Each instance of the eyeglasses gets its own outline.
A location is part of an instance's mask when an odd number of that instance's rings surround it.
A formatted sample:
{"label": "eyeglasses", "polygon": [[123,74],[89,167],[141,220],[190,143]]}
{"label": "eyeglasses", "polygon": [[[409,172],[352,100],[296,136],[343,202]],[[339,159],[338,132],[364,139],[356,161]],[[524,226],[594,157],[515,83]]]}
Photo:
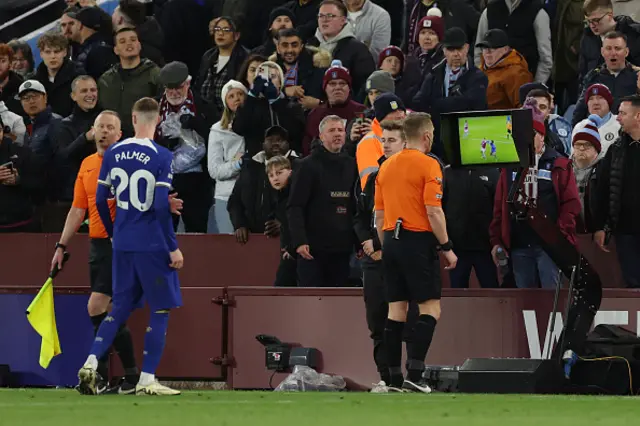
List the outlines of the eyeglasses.
{"label": "eyeglasses", "polygon": [[29,102],[38,99],[43,95],[39,93],[30,93],[32,94],[27,94],[20,97],[20,100],[22,101]]}
{"label": "eyeglasses", "polygon": [[588,19],[586,19],[583,21],[589,25],[598,25],[603,18],[610,14],[610,12],[606,13],[598,18]]}
{"label": "eyeglasses", "polygon": [[225,34],[232,33],[233,31],[233,29],[232,28],[214,27],[213,31],[215,32],[213,33],[221,32]]}
{"label": "eyeglasses", "polygon": [[317,15],[318,19],[318,20],[325,21],[329,21],[339,17],[338,15],[330,14],[324,14],[320,13]]}
{"label": "eyeglasses", "polygon": [[573,144],[574,149],[583,150],[588,150],[593,148],[593,146],[591,143],[583,142],[577,142]]}

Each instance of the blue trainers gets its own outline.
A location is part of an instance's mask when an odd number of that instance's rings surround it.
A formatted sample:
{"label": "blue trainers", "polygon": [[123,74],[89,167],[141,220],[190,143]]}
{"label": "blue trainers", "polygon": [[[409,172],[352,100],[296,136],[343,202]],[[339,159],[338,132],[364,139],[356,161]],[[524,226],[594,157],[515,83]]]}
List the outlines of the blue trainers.
{"label": "blue trainers", "polygon": [[576,353],[571,350],[566,350],[563,356],[564,366],[564,373],[566,380],[570,379],[571,370],[578,360],[578,357]]}

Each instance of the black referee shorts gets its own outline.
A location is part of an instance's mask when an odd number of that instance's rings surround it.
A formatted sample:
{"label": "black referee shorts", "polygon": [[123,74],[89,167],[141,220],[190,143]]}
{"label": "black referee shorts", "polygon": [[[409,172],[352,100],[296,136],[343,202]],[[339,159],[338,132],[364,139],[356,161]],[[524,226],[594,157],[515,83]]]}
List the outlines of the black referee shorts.
{"label": "black referee shorts", "polygon": [[419,303],[434,299],[439,300],[441,296],[441,286],[438,256],[436,249],[437,241],[434,235],[430,232],[414,232],[403,229],[400,234],[400,240],[394,240],[392,231],[386,231],[384,235],[383,254],[382,259],[384,266],[388,302],[407,301]]}
{"label": "black referee shorts", "polygon": [[94,238],[90,240],[89,263],[91,291],[95,293],[99,293],[112,296],[112,247],[110,239],[106,238]]}

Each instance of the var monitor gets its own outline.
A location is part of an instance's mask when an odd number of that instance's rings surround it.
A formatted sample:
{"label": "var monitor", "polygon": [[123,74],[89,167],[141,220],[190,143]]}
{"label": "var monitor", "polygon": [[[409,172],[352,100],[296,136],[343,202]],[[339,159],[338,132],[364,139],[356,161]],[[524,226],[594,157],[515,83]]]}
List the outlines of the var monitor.
{"label": "var monitor", "polygon": [[441,138],[444,146],[446,161],[453,167],[528,167],[533,164],[534,155],[533,144],[533,124],[531,111],[527,109],[515,109],[513,110],[501,110],[447,113],[441,115]]}

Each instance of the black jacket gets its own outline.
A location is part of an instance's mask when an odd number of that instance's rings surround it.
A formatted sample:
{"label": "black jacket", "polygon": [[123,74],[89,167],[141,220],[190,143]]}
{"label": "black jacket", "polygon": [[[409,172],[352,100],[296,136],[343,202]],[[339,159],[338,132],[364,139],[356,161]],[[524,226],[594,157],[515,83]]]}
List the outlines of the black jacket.
{"label": "black jacket", "polygon": [[450,112],[487,110],[486,92],[488,83],[486,75],[476,67],[472,62],[468,60],[468,69],[463,70],[456,83],[449,91],[449,96],[445,97],[445,76],[446,60],[433,69],[432,73],[426,76],[419,90],[413,98],[412,102],[413,110],[430,113],[433,120],[435,129],[432,153],[443,159],[443,145],[439,137],[440,114]]}
{"label": "black jacket", "polygon": [[0,164],[4,164],[8,162],[12,162],[19,175],[18,181],[16,185],[4,185],[0,184],[0,227],[4,227],[21,223],[30,220],[33,216],[34,205],[31,197],[44,185],[44,177],[41,173],[41,163],[33,162],[33,154],[26,148],[13,143],[9,138],[6,137],[0,141]]}
{"label": "black jacket", "polygon": [[9,71],[9,78],[7,84],[0,91],[0,101],[3,101],[9,110],[14,113],[19,115],[24,116],[25,114],[20,101],[15,98],[18,93],[19,87],[22,83],[24,81],[23,77],[13,71]]}
{"label": "black jacket", "polygon": [[[343,66],[349,70],[352,80],[352,93],[359,95],[365,86],[367,78],[376,70],[376,64],[367,46],[353,37],[347,37],[338,42],[332,54],[334,60],[340,60]],[[316,36],[309,40],[308,44],[318,47],[320,43]],[[360,103],[363,99],[353,99]]]}
{"label": "black jacket", "polygon": [[209,23],[215,16],[221,16],[220,0],[206,0],[202,2],[190,0],[171,0],[164,5],[160,14],[156,16],[165,36],[164,51],[164,58],[167,63],[174,61],[181,61],[188,66],[190,75],[195,78],[198,74],[199,67],[204,53],[212,47],[212,41],[208,29]]}
{"label": "black jacket", "polygon": [[305,128],[305,115],[299,103],[291,102],[285,98],[280,98],[271,105],[266,98],[256,98],[248,95],[243,105],[238,108],[232,127],[234,132],[245,138],[246,152],[250,157],[261,151],[265,132],[270,126],[279,125],[289,131],[289,147],[296,152],[300,152]]}
{"label": "black jacket", "polygon": [[154,62],[158,67],[162,68],[165,64],[163,53],[164,47],[164,34],[161,27],[154,17],[147,17],[144,23],[138,26],[136,29],[142,49],[140,54],[141,58],[146,58]]}
{"label": "black jacket", "polygon": [[407,56],[405,60],[405,67],[395,79],[395,94],[402,99],[406,106],[407,105],[411,104],[413,97],[418,89],[419,89],[423,79],[421,73],[419,62],[415,57]]}
{"label": "black jacket", "polygon": [[62,118],[58,115],[52,112],[49,106],[44,111],[39,114],[32,120],[24,120],[27,126],[31,125],[32,133],[26,132],[24,143],[24,147],[29,149],[30,153],[30,167],[34,167],[41,168],[40,172],[46,177],[44,188],[45,193],[41,193],[37,194],[37,202],[42,202],[45,195],[52,200],[57,200],[57,194],[59,182],[56,175],[54,156],[56,149],[56,144],[55,140]]}
{"label": "black jacket", "polygon": [[74,103],[70,96],[71,90],[71,84],[75,78],[83,73],[83,70],[79,68],[75,63],[66,58],[62,66],[56,75],[53,84],[49,79],[47,68],[43,62],[38,66],[34,74],[33,78],[43,84],[47,92],[47,102],[53,112],[63,117],[68,116],[73,111]]}
{"label": "black jacket", "polygon": [[[328,52],[322,51],[314,47],[306,47],[301,53],[298,59],[298,85],[302,86],[305,91],[305,95],[319,99],[323,99],[327,97],[322,89],[324,74],[331,61],[331,56]],[[286,70],[284,62],[278,55],[270,56],[269,60],[274,61],[282,68],[284,73]]]}
{"label": "black jacket", "polygon": [[640,223],[638,219],[640,215],[640,192],[638,188],[640,184],[640,143],[632,141],[630,136],[623,132],[619,138],[609,148],[606,155],[598,164],[597,175],[597,187],[596,194],[598,203],[595,210],[593,226],[597,230],[608,230],[624,234],[640,234]]}
{"label": "black jacket", "polygon": [[296,19],[296,28],[304,41],[313,37],[317,28],[317,16],[319,9],[319,7],[323,0],[311,0],[307,3],[303,5],[300,4],[299,0],[293,0],[283,5],[292,11]]}
{"label": "black jacket", "polygon": [[95,141],[88,141],[86,137],[86,133],[92,126],[101,109],[97,107],[90,111],[85,111],[79,108],[76,103],[73,114],[62,120],[56,137],[55,160],[57,172],[60,178],[60,193],[61,199],[69,201],[73,199],[73,192],[76,178],[83,160],[88,156],[96,152]]}
{"label": "black jacket", "polygon": [[284,188],[277,192],[276,201],[275,217],[280,223],[280,249],[287,252],[294,257],[296,252],[291,243],[291,237],[288,218],[287,215],[287,207],[291,186],[291,178]]}
{"label": "black jacket", "polygon": [[114,52],[111,40],[106,39],[105,36],[97,32],[85,40],[85,42],[76,49],[74,49],[74,55],[73,59],[77,66],[85,71],[86,74],[91,76],[97,81],[110,67],[119,62],[118,58]]}
{"label": "black jacket", "polygon": [[[276,218],[276,213],[278,198],[278,192],[270,186],[265,169],[266,156],[263,151],[253,156],[244,156],[242,168],[228,201],[227,207],[234,229],[247,228],[250,233],[264,233],[266,221]],[[286,155],[292,162],[292,167],[295,167],[294,154],[290,152]]]}
{"label": "black jacket", "polygon": [[[375,228],[374,218],[375,200],[375,183],[378,172],[377,170],[369,175],[363,191],[357,197],[356,211],[354,218],[354,230],[360,244],[368,240],[372,240],[374,251],[381,250],[382,246]],[[363,266],[370,266],[379,265],[382,261],[375,261],[368,256],[365,256]],[[377,161],[381,165],[387,159],[384,155]],[[356,188],[361,186],[359,179]]]}
{"label": "black jacket", "polygon": [[448,166],[445,170],[445,187],[443,205],[447,220],[447,231],[449,238],[453,243],[455,250],[491,251],[491,246],[489,236],[489,226],[493,217],[494,198],[500,173],[499,169],[490,168],[468,169],[454,169]]}
{"label": "black jacket", "polygon": [[321,146],[299,162],[298,169],[294,172],[287,210],[291,235],[292,246],[295,250],[302,245],[309,245],[311,253],[318,252],[353,252],[356,241],[353,226],[353,218],[355,211],[356,200],[354,190],[357,179],[357,169],[355,159],[343,154],[333,154]]}
{"label": "black jacket", "polygon": [[588,107],[585,100],[585,94],[586,90],[590,85],[598,83],[603,84],[609,88],[614,100],[611,110],[612,114],[617,114],[621,99],[626,96],[635,95],[638,91],[638,72],[629,63],[616,77],[604,66],[599,66],[595,68],[586,75],[583,81],[582,88],[583,88],[576,105],[572,120],[572,127],[589,116],[588,115]]}
{"label": "black jacket", "polygon": [[[593,34],[589,27],[585,27],[580,46],[579,64],[578,66],[579,72],[579,79],[583,80],[587,73],[605,62],[601,55],[602,40],[600,36]],[[627,37],[627,45],[629,49],[628,61],[635,65],[640,66],[640,23],[636,22],[631,18],[627,16],[621,15],[614,18],[616,22],[615,30],[621,32]]]}

